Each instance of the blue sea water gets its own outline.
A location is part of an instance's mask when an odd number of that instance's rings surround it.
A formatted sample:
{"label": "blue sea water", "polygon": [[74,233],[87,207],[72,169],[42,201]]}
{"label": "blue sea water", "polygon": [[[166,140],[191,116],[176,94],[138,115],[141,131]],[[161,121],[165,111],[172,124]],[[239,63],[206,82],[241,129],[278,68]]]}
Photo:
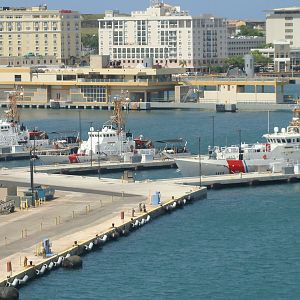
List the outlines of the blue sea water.
{"label": "blue sea water", "polygon": [[175,212],[169,216],[161,217],[128,237],[107,245],[98,252],[94,252],[84,257],[84,269],[73,271],[57,270],[21,289],[21,299],[176,299],[299,299],[300,287],[300,272],[299,249],[300,219],[299,184],[291,184],[265,187],[238,188],[229,190],[210,191],[207,200],[200,201]]}
{"label": "blue sea water", "polygon": [[[300,184],[288,184],[259,187],[239,188],[209,192],[207,198],[170,215],[156,220],[139,231],[132,233],[129,237],[107,245],[101,251],[92,253],[85,257],[83,269],[74,271],[58,270],[20,289],[21,299],[198,299],[298,299],[300,292],[300,262],[299,258],[300,204],[299,198]],[[206,154],[208,145],[212,145],[212,115],[215,115],[215,144],[220,145],[238,143],[238,128],[242,133],[242,141],[251,143],[261,140],[262,135],[267,132],[267,112],[239,112],[235,114],[216,114],[208,111],[172,111],[130,112],[127,116],[127,127],[137,135],[141,134],[154,140],[178,137],[185,138],[193,154],[198,152],[198,138],[201,137],[201,152]],[[51,131],[78,129],[78,113],[73,111],[57,111],[43,110],[29,111],[24,110],[21,115],[25,124]],[[84,139],[91,120],[95,126],[101,124],[109,118],[110,112],[82,111],[82,130]],[[137,174],[140,179],[170,177],[179,176],[175,169],[144,171]],[[291,116],[290,112],[270,112],[270,128],[286,126]],[[1,162],[1,166],[25,165],[29,162]]]}

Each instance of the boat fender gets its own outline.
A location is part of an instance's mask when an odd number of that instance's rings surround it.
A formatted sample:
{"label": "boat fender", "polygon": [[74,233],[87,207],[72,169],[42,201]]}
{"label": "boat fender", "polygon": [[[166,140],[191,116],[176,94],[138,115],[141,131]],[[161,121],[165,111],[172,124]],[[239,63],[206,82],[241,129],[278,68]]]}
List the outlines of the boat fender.
{"label": "boat fender", "polygon": [[128,236],[129,234],[129,230],[125,229],[122,230],[122,235],[124,236]]}
{"label": "boat fender", "polygon": [[187,200],[185,199],[183,199],[183,204],[185,205]]}
{"label": "boat fender", "polygon": [[29,279],[29,277],[26,273],[23,278],[19,280],[19,284],[25,284]]}
{"label": "boat fender", "polygon": [[19,291],[15,288],[10,286],[8,287],[0,287],[0,299],[14,300],[18,300],[19,298]]}
{"label": "boat fender", "polygon": [[60,266],[60,265],[64,259],[64,257],[60,256],[56,262],[54,262],[54,266],[57,267],[55,266]]}
{"label": "boat fender", "polygon": [[176,208],[177,203],[175,202],[172,204],[173,208]]}
{"label": "boat fender", "polygon": [[66,259],[72,255],[69,253],[65,256],[65,260]]}
{"label": "boat fender", "polygon": [[140,226],[143,226],[145,224],[145,220],[143,218],[140,222]]}
{"label": "boat fender", "polygon": [[77,255],[72,255],[74,256],[70,256],[67,258],[62,262],[62,266],[65,268],[72,269],[77,268],[81,268],[82,266],[82,261],[81,257]]}
{"label": "boat fender", "polygon": [[139,221],[137,219],[134,224],[135,228],[136,227],[139,225]]}
{"label": "boat fender", "polygon": [[108,237],[109,236],[105,235],[101,238],[100,238],[102,242],[106,242]]}
{"label": "boat fender", "polygon": [[[12,281],[11,286],[16,287],[19,283],[19,279],[18,278],[14,278],[13,283]],[[1,299],[1,298],[0,297],[0,299]]]}
{"label": "boat fender", "polygon": [[94,245],[93,242],[90,242],[88,246],[88,250],[91,251]]}
{"label": "boat fender", "polygon": [[51,270],[53,268],[54,264],[52,261],[51,261],[48,266],[48,269]]}
{"label": "boat fender", "polygon": [[151,218],[149,214],[146,219],[147,221],[148,222],[149,222]]}
{"label": "boat fender", "polygon": [[39,271],[37,268],[36,273],[38,275],[43,275],[46,270],[47,266],[45,263]]}
{"label": "boat fender", "polygon": [[120,236],[118,232],[117,231],[113,231],[115,232],[112,232],[111,237],[113,240],[117,240],[119,237]]}

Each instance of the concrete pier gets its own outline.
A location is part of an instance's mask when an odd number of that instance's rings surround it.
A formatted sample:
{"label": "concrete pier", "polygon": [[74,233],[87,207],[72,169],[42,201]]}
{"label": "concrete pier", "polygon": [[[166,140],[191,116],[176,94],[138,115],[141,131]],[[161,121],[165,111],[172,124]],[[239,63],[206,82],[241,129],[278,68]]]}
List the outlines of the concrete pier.
{"label": "concrete pier", "polygon": [[[150,181],[127,183],[114,179],[101,179],[81,176],[35,173],[34,184],[44,184],[53,186],[57,189],[56,199],[45,203],[38,207],[22,210],[12,214],[0,216],[0,281],[2,285],[7,284],[7,276],[11,276],[8,280],[11,284],[15,278],[22,279],[26,274],[35,277],[38,270],[42,269],[44,264],[49,265],[51,261],[56,261],[59,257],[74,253],[78,246],[89,247],[97,238],[110,235],[117,228],[121,229],[125,224],[129,225],[133,222],[145,223],[148,217],[152,219],[166,212],[169,206],[175,207],[177,202],[186,199],[191,201],[206,197],[206,188],[202,188],[163,181]],[[13,183],[19,186],[19,192],[24,187],[28,187],[30,180],[28,171],[3,169],[0,172],[0,183],[3,187]],[[47,259],[36,255],[37,245],[45,238],[49,238],[52,244],[53,257]],[[161,194],[161,205],[151,205],[149,201],[150,195],[159,190]],[[6,267],[7,260],[12,263],[12,274],[8,274]],[[32,266],[24,267],[23,262],[25,257],[32,262]],[[140,211],[140,203],[145,204],[146,211]]]}

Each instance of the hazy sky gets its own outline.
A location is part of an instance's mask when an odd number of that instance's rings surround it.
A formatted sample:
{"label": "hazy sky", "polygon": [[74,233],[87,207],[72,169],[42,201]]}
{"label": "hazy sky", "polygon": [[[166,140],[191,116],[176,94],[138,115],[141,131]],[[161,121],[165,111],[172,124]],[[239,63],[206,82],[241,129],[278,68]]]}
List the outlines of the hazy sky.
{"label": "hazy sky", "polygon": [[[170,0],[165,3],[180,5],[183,10],[188,10],[193,15],[198,15],[204,13],[212,13],[212,14],[228,18],[264,19],[265,15],[264,10],[275,8],[293,6],[300,6],[300,0]],[[124,12],[129,12],[132,10],[143,10],[149,5],[150,1],[148,0],[72,0],[74,1],[66,0],[16,0],[6,1],[0,0],[0,6],[30,6],[42,4],[48,4],[48,7],[54,9],[69,9],[78,10],[84,13],[100,13],[108,9],[118,9]]]}

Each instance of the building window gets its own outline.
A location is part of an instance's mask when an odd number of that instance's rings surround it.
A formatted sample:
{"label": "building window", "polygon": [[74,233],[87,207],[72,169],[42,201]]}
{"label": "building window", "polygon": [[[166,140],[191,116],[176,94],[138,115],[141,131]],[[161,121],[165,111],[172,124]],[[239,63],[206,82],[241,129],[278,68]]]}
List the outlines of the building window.
{"label": "building window", "polygon": [[15,75],[15,80],[16,82],[20,82],[21,80],[21,75]]}

